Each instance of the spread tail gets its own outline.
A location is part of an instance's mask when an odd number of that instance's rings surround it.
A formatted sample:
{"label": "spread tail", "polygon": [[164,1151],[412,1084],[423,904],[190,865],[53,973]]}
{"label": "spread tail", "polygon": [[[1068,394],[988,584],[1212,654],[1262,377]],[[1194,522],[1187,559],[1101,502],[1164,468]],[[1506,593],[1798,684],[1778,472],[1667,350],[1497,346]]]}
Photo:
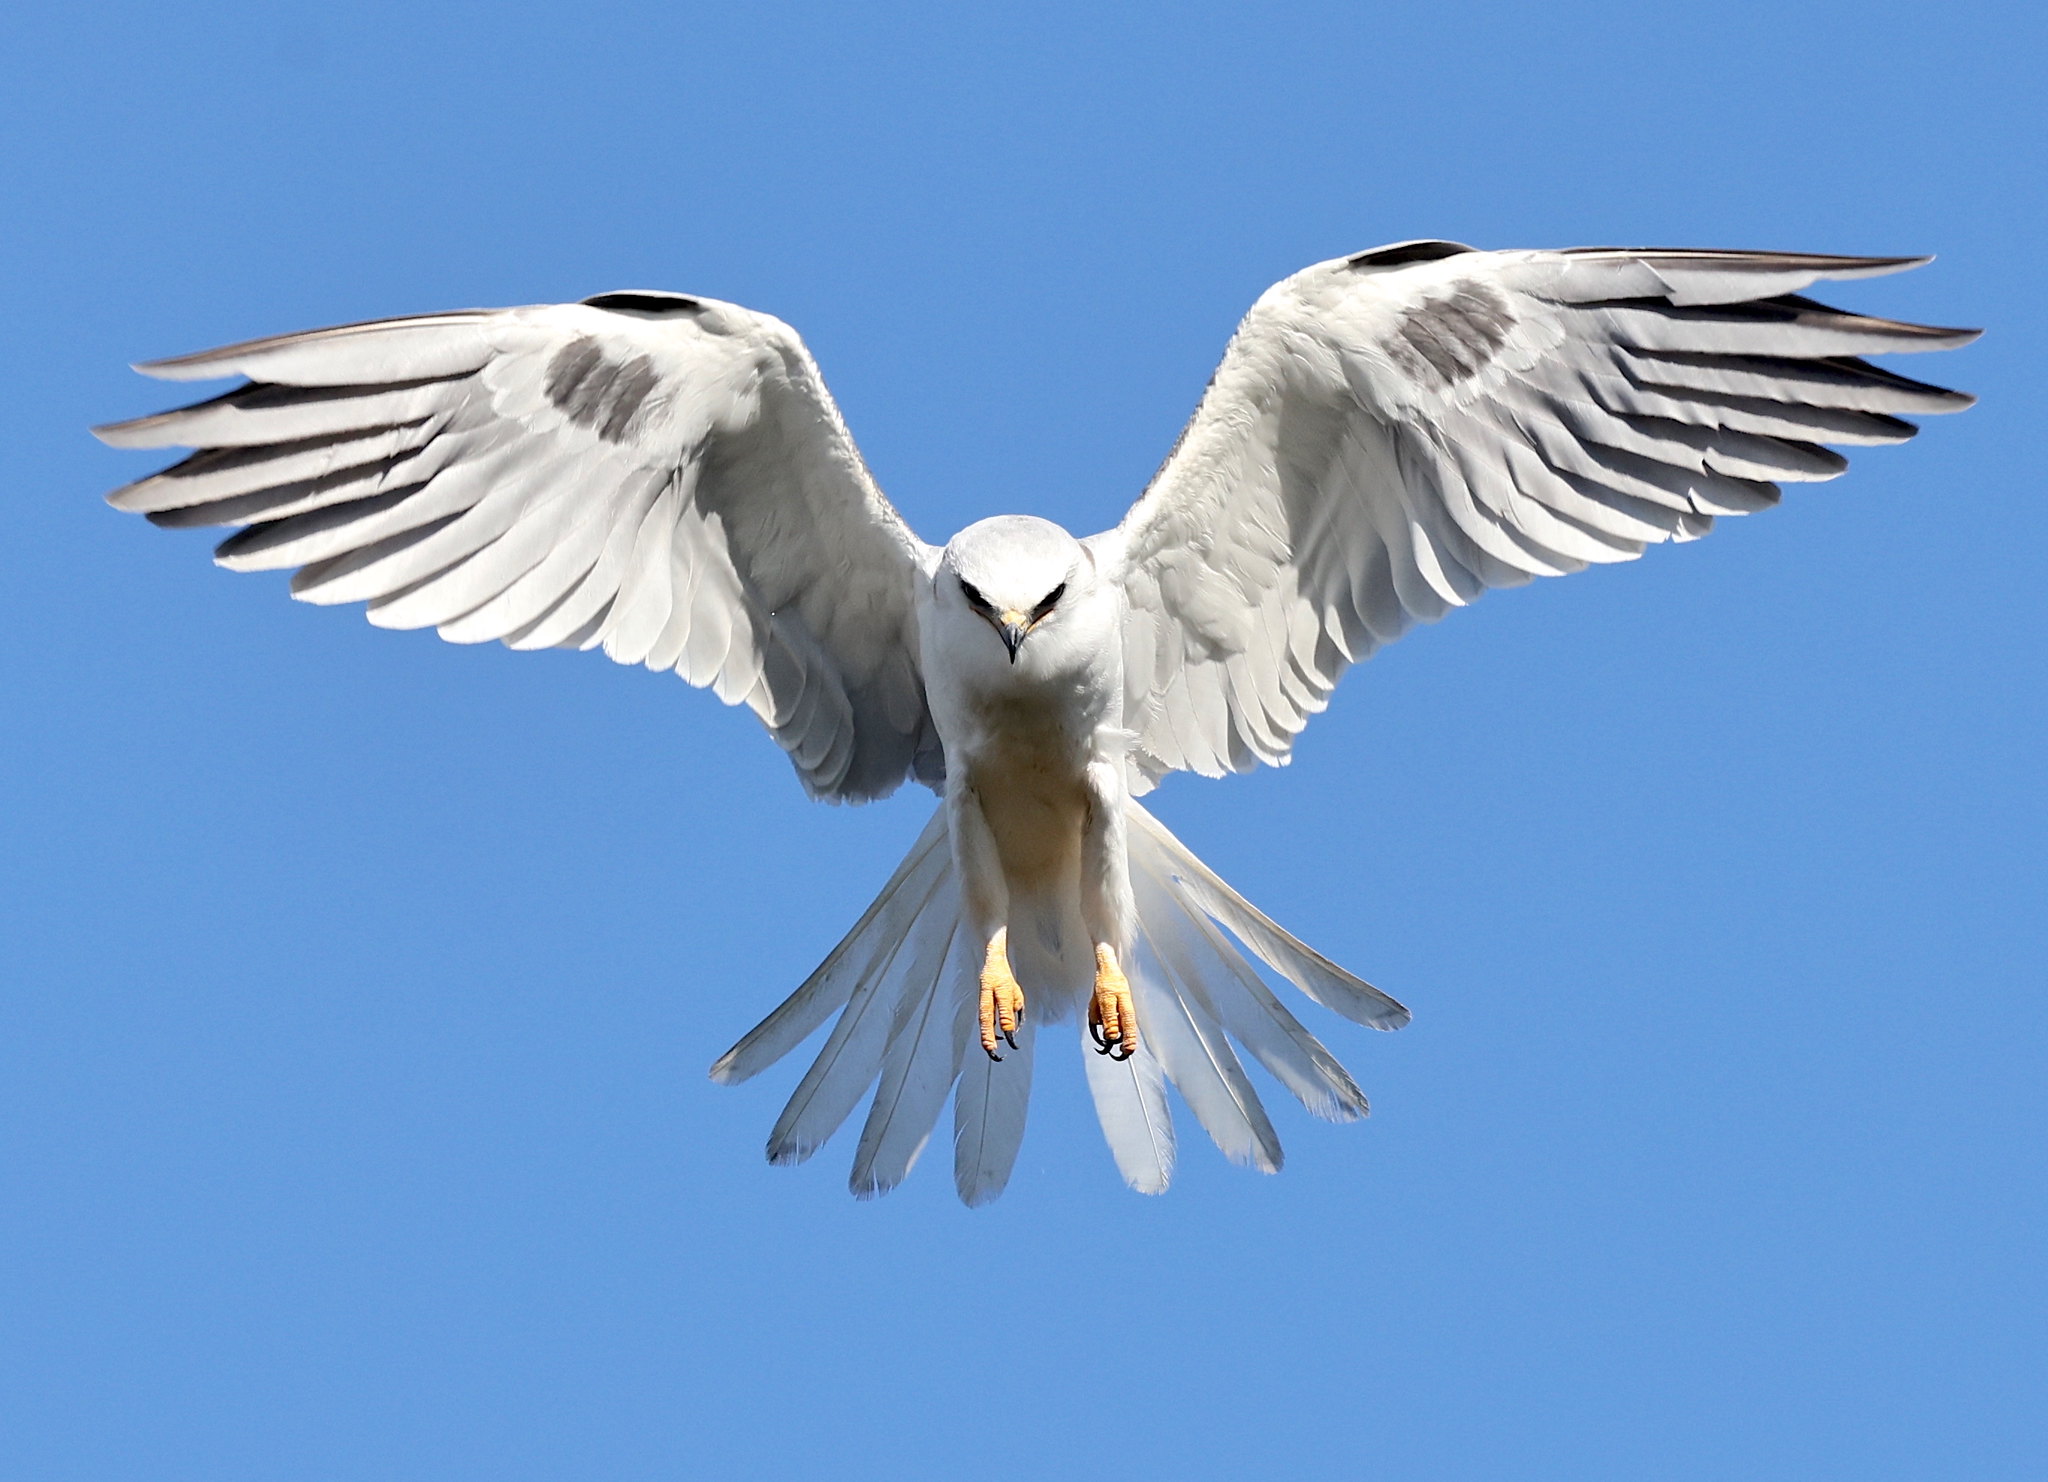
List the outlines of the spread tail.
{"label": "spread tail", "polygon": [[[953,1096],[955,1187],[969,1206],[992,1201],[1008,1182],[1024,1132],[1036,1033],[1050,1014],[1087,995],[1085,944],[1020,952],[1015,964],[1027,993],[1027,1019],[1000,1064],[981,1054],[976,1013],[980,945],[965,930],[942,809],[936,813],[873,904],[809,980],[711,1067],[713,1080],[728,1084],[748,1079],[796,1047],[836,1012],[837,1022],[770,1133],[770,1162],[801,1163],[825,1143],[872,1087],[874,1093],[855,1153],[850,1186],[862,1198],[886,1192],[907,1176]],[[1128,958],[1138,1008],[1140,1051],[1126,1062],[1095,1055],[1081,1032],[1089,1082],[1106,1138],[1125,1181],[1140,1192],[1163,1192],[1172,1177],[1176,1144],[1164,1087],[1170,1082],[1214,1142],[1232,1161],[1270,1172],[1282,1165],[1280,1143],[1237,1054],[1240,1047],[1317,1116],[1342,1122],[1366,1115],[1367,1099],[1340,1063],[1278,1000],[1248,955],[1346,1019],[1380,1029],[1398,1029],[1410,1019],[1406,1008],[1291,936],[1214,874],[1141,805],[1130,802],[1127,850],[1138,925]]]}

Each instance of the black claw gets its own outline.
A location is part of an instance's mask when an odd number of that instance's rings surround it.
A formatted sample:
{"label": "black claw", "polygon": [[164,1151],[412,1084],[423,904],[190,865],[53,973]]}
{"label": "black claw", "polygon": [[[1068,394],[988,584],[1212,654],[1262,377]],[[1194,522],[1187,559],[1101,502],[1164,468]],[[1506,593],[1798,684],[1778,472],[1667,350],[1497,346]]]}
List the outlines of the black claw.
{"label": "black claw", "polygon": [[990,1060],[995,1063],[1001,1063],[1003,1058],[992,1049],[984,1049]]}
{"label": "black claw", "polygon": [[1119,1061],[1130,1058],[1131,1050],[1127,1050],[1122,1056],[1115,1053],[1117,1047],[1126,1041],[1121,1032],[1114,1035],[1105,1035],[1098,1020],[1090,1019],[1089,1031],[1098,1053]]}
{"label": "black claw", "polygon": [[[1125,1045],[1124,1051],[1121,1055],[1109,1051],[1111,1059],[1118,1062],[1126,1061],[1134,1055],[1136,1047]],[[1119,1044],[1126,1043],[1120,1040]]]}
{"label": "black claw", "polygon": [[1008,1046],[1014,1050],[1018,1047],[1013,1033],[1009,1031],[1004,1031],[1003,1037]]}

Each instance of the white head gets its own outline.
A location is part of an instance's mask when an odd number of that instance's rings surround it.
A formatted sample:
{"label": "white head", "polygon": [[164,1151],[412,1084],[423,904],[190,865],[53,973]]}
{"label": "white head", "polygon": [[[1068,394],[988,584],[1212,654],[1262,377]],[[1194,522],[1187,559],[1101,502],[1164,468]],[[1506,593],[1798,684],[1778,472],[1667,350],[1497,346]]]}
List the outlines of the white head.
{"label": "white head", "polygon": [[1057,622],[1062,610],[1074,608],[1094,588],[1094,564],[1081,544],[1055,523],[1029,516],[998,516],[975,523],[958,533],[944,550],[934,581],[934,598],[942,613],[968,614],[994,631],[1014,666],[1024,643],[1034,633]]}

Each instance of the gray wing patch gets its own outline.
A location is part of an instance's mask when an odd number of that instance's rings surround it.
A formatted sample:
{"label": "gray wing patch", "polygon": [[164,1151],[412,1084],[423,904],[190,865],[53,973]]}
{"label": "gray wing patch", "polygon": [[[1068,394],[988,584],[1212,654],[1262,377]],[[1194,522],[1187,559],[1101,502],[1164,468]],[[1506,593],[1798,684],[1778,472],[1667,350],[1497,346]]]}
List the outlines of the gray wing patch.
{"label": "gray wing patch", "polygon": [[545,387],[547,399],[573,423],[592,429],[602,440],[616,444],[625,441],[633,431],[634,421],[660,379],[649,356],[642,353],[622,362],[608,359],[599,341],[586,335],[568,343],[555,353],[548,366]]}
{"label": "gray wing patch", "polygon": [[1428,300],[1410,310],[1384,348],[1397,367],[1417,381],[1444,389],[1469,378],[1492,361],[1516,321],[1503,295],[1487,283],[1473,282],[1456,285],[1448,294]]}

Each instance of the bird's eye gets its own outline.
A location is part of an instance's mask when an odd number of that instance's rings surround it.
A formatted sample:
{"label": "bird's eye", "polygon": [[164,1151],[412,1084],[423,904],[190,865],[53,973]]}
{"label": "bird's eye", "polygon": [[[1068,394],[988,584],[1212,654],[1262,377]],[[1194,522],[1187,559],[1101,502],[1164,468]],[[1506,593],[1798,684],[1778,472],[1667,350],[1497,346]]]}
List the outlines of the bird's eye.
{"label": "bird's eye", "polygon": [[959,583],[962,594],[971,606],[982,609],[988,609],[990,605],[979,590],[974,586],[962,578]]}
{"label": "bird's eye", "polygon": [[1041,618],[1051,611],[1056,605],[1066,590],[1066,583],[1061,583],[1052,590],[1037,606],[1034,611],[1034,616]]}

